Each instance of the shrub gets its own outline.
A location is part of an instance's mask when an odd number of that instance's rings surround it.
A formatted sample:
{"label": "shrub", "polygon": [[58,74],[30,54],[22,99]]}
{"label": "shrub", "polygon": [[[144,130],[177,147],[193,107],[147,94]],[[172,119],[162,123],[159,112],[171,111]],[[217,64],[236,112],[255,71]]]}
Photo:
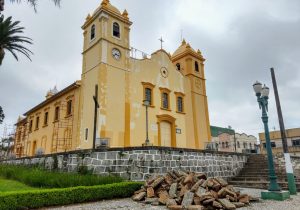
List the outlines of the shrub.
{"label": "shrub", "polygon": [[89,186],[107,184],[122,182],[123,180],[122,178],[115,176],[100,176],[89,174],[84,175],[72,173],[68,173],[52,172],[48,171],[38,168],[27,168],[22,166],[4,165],[0,165],[0,176],[9,179],[13,179],[34,187],[51,188],[60,188],[80,186]]}
{"label": "shrub", "polygon": [[63,205],[92,201],[95,201],[103,199],[122,198],[131,196],[133,193],[141,187],[142,183],[136,182],[124,182],[118,183],[104,185],[92,186],[82,186],[69,188],[57,189],[49,189],[30,191],[16,192],[12,192],[4,193],[0,194],[0,209],[5,209],[10,210],[30,208],[29,209],[35,208],[39,208],[48,206]]}

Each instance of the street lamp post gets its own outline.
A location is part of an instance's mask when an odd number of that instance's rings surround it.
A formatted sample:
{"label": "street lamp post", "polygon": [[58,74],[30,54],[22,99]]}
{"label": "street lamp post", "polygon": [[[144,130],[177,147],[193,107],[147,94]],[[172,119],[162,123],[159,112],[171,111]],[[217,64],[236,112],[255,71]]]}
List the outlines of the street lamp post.
{"label": "street lamp post", "polygon": [[150,143],[148,135],[148,107],[150,106],[150,102],[149,100],[145,100],[144,99],[143,104],[146,108],[146,139],[144,144],[142,145],[145,146],[150,146]]}
{"label": "street lamp post", "polygon": [[270,183],[268,188],[269,192],[262,192],[262,198],[265,199],[271,199],[282,200],[287,199],[288,196],[289,198],[289,192],[282,192],[277,182],[277,177],[275,171],[272,152],[268,124],[268,114],[267,116],[268,108],[268,101],[269,89],[268,87],[264,85],[264,86],[259,82],[255,82],[253,85],[254,90],[256,94],[259,107],[262,111],[262,117],[261,117],[264,124],[265,135],[267,154],[268,159],[269,175]]}

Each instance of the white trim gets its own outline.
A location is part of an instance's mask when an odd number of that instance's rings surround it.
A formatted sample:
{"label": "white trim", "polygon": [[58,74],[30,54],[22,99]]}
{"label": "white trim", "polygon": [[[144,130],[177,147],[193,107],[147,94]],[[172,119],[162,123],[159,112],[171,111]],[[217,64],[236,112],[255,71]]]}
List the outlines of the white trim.
{"label": "white trim", "polygon": [[286,172],[289,173],[293,173],[293,169],[292,164],[290,158],[290,154],[288,153],[284,153],[285,161]]}

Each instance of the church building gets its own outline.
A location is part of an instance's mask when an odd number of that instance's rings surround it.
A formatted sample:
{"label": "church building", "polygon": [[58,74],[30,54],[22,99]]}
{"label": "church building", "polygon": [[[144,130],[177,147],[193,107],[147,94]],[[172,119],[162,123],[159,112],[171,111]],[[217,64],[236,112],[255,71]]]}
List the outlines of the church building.
{"label": "church building", "polygon": [[38,154],[46,154],[83,149],[90,149],[105,146],[110,148],[117,147],[153,146],[204,149],[205,143],[211,140],[208,106],[204,70],[204,59],[199,50],[194,50],[184,39],[173,55],[161,48],[149,56],[145,55],[141,58],[136,58],[130,45],[130,28],[132,24],[126,10],[122,13],[107,0],[103,0],[99,6],[92,14],[88,15],[82,27],[83,33],[82,71],[81,79],[60,91],[53,89],[48,92],[45,100],[25,113],[23,118],[19,118],[16,129],[15,150],[17,157],[30,156]]}

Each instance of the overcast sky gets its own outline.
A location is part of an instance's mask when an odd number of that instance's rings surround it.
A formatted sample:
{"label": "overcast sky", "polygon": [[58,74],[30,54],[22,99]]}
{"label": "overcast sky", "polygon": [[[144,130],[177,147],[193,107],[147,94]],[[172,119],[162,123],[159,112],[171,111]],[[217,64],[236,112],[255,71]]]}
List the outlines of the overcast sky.
{"label": "overcast sky", "polygon": [[[180,44],[181,30],[186,41],[190,43],[193,48],[200,49],[206,59],[205,68],[210,119],[211,125],[226,126],[231,125],[236,131],[254,135],[263,130],[261,116],[252,87],[253,81],[258,80],[266,84],[271,88],[269,114],[270,129],[279,129],[269,67],[274,67],[276,71],[277,81],[286,128],[299,127],[300,111],[300,1],[296,0],[247,0],[163,0],[111,0],[111,3],[121,10],[127,9],[130,19],[133,23],[131,30],[131,46],[150,54],[160,48],[159,36],[164,38],[164,50],[173,53]],[[80,79],[82,58],[81,54],[83,43],[81,27],[88,13],[92,13],[100,4],[102,0],[62,0],[61,8],[55,7],[51,1],[40,0],[37,14],[27,3],[17,4],[11,4],[6,0],[4,16],[13,16],[14,20],[20,20],[26,28],[26,35],[33,39],[34,45],[29,47],[34,53],[31,62],[21,55],[18,63],[8,52],[0,69],[0,104],[3,108],[6,116],[5,124],[15,124],[17,117],[42,101],[47,91],[55,85],[61,89],[75,81]],[[4,123],[0,127],[0,135],[2,136]]]}

